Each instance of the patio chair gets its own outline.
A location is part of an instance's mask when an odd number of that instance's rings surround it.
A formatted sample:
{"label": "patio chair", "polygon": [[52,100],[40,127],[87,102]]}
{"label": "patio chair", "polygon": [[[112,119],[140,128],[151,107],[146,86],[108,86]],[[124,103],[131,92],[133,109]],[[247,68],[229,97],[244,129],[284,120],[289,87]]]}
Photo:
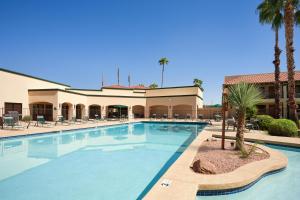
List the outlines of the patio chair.
{"label": "patio chair", "polygon": [[37,126],[38,127],[40,123],[42,126],[42,128],[45,124],[47,126],[51,126],[52,124],[48,122],[47,123],[44,117],[45,116],[40,115],[42,116],[37,116],[37,120],[35,126]]}
{"label": "patio chair", "polygon": [[7,127],[11,127],[12,129],[15,128],[24,128],[24,126],[22,126],[17,122],[15,122],[14,117],[8,116],[4,116],[3,119],[3,128]]}
{"label": "patio chair", "polygon": [[247,120],[245,126],[249,131],[254,130],[259,130],[258,119],[250,118],[250,119],[248,122]]}
{"label": "patio chair", "polygon": [[230,119],[227,119],[226,123],[227,125],[227,131],[231,125],[233,128],[233,132],[237,126],[236,122],[234,118]]}
{"label": "patio chair", "polygon": [[215,121],[217,122],[221,121],[222,117],[221,115],[217,114],[215,114],[214,117]]}
{"label": "patio chair", "polygon": [[67,125],[71,124],[69,122],[65,120],[63,116],[58,116],[58,118],[56,122],[55,121],[55,125],[56,127],[57,123],[61,123],[63,126],[63,124]]}

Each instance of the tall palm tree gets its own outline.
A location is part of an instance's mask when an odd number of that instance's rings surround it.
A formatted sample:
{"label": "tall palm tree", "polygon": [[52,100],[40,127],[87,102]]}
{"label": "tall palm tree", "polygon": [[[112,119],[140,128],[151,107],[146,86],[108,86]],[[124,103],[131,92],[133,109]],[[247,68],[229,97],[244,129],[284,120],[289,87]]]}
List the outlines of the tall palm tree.
{"label": "tall palm tree", "polygon": [[165,64],[166,66],[169,62],[169,60],[165,57],[164,57],[159,60],[159,64],[162,65],[162,69],[161,80],[161,87],[163,87],[164,74]]}
{"label": "tall palm tree", "polygon": [[274,48],[275,52],[274,54],[275,58],[273,62],[275,69],[275,74],[274,72],[275,78],[274,88],[275,104],[275,118],[280,118],[281,116],[280,99],[280,57],[281,51],[279,47],[279,30],[281,27],[283,23],[282,2],[281,0],[264,0],[257,8],[257,10],[259,14],[259,19],[260,23],[265,24],[271,24],[271,26],[275,33],[275,46]]}
{"label": "tall palm tree", "polygon": [[289,114],[289,118],[293,120],[297,125],[299,128],[299,124],[297,111],[297,107],[295,99],[295,81],[294,77],[295,73],[294,50],[293,42],[294,38],[294,26],[296,22],[295,20],[296,16],[295,17],[296,9],[300,7],[300,1],[298,0],[283,0],[284,6],[284,22],[285,28],[286,50],[287,63],[288,77],[288,94]]}
{"label": "tall palm tree", "polygon": [[236,149],[239,150],[243,151],[245,150],[244,145],[244,130],[245,126],[246,110],[253,107],[257,104],[261,102],[262,98],[262,95],[258,87],[252,84],[244,83],[239,83],[228,88],[229,90],[228,101],[231,106],[236,109],[237,115],[237,122],[236,143]]}

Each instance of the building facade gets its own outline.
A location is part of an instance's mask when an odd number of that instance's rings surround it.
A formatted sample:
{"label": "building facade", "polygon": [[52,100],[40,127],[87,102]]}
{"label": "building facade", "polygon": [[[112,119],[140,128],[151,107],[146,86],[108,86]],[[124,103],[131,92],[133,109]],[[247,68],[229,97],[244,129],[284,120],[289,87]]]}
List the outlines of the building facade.
{"label": "building facade", "polygon": [[[241,75],[231,76],[225,76],[223,87],[223,91],[231,85],[238,84],[236,83],[244,82],[248,83],[255,84],[259,87],[263,95],[263,100],[261,104],[257,105],[258,114],[265,114],[269,115],[274,116],[275,107],[274,90],[274,73],[264,73],[260,74]],[[288,107],[288,81],[287,83],[288,77],[287,72],[282,72],[280,76],[281,85],[280,88],[280,103],[281,105],[282,117],[287,118],[289,110]],[[298,108],[300,108],[300,71],[296,71],[295,74],[296,87],[295,91],[296,97],[296,103],[298,104]],[[298,110],[298,115],[300,114],[300,110]],[[229,115],[233,115],[230,112]]]}
{"label": "building facade", "polygon": [[139,86],[128,87],[120,86],[112,86],[104,87],[98,90],[84,89],[75,89],[68,85],[59,83],[28,75],[0,68],[0,115],[2,116],[12,111],[17,111],[21,116],[30,115],[35,119],[37,115],[43,115],[49,121],[55,121],[57,117],[62,115],[66,120],[75,117],[80,120],[84,117],[93,118],[97,115],[102,118],[111,118],[123,116],[130,118],[147,118],[155,114],[158,118],[166,115],[170,118],[174,117],[175,113],[179,117],[183,118],[189,115],[193,118],[196,118],[198,110],[203,107],[203,91],[199,87],[193,86],[171,87],[151,89]]}

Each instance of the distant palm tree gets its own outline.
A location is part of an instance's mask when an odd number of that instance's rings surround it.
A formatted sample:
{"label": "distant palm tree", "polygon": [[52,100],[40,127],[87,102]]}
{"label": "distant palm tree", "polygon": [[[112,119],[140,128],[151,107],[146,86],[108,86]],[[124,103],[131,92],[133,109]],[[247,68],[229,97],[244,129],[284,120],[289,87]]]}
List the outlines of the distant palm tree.
{"label": "distant palm tree", "polygon": [[164,76],[164,72],[165,66],[166,65],[170,62],[169,61],[166,57],[164,57],[159,60],[159,64],[162,65],[162,69],[161,80],[161,87],[163,87]]}
{"label": "distant palm tree", "polygon": [[250,108],[254,107],[256,104],[260,103],[262,99],[262,95],[258,87],[252,84],[244,83],[239,83],[228,88],[229,90],[228,101],[231,106],[236,109],[237,115],[237,123],[236,144],[236,149],[239,150],[243,151],[245,150],[244,145],[244,133],[246,114],[247,109]]}
{"label": "distant palm tree", "polygon": [[279,30],[281,27],[283,23],[282,2],[282,0],[264,0],[257,8],[257,10],[259,14],[259,19],[260,23],[265,24],[271,24],[271,26],[275,33],[275,46],[274,48],[275,52],[274,54],[275,58],[273,62],[275,69],[275,74],[274,72],[275,78],[274,88],[275,104],[275,118],[279,118],[281,117],[280,96],[280,57],[281,51],[279,47]]}
{"label": "distant palm tree", "polygon": [[[297,107],[295,99],[295,81],[294,77],[295,73],[294,51],[293,41],[294,43],[294,26],[298,20],[299,12],[296,12],[298,10],[296,9],[300,7],[300,1],[298,0],[280,0],[283,1],[284,11],[284,22],[285,28],[286,50],[287,63],[288,77],[288,94],[289,114],[289,118],[293,120],[297,125],[299,128],[299,124],[297,111]],[[297,17],[295,14],[297,13]]]}
{"label": "distant palm tree", "polygon": [[200,88],[202,88],[202,85],[203,81],[199,79],[195,78],[193,81],[194,86],[196,86]]}
{"label": "distant palm tree", "polygon": [[153,89],[158,87],[159,86],[155,83],[153,83],[149,85],[149,88]]}

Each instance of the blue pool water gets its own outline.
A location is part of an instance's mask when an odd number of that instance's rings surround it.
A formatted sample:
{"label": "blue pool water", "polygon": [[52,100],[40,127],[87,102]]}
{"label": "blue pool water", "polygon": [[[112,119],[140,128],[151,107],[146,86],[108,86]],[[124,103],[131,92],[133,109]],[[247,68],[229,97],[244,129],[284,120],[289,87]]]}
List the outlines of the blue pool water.
{"label": "blue pool water", "polygon": [[282,152],[288,157],[288,165],[286,169],[277,173],[270,175],[264,177],[251,187],[245,191],[228,195],[212,196],[198,196],[196,200],[254,200],[296,200],[300,199],[300,148],[293,148],[271,145],[269,146]]}
{"label": "blue pool water", "polygon": [[134,199],[141,198],[151,187],[165,171],[179,156],[203,128],[204,124],[152,123],[136,123],[131,124],[64,132],[63,133],[40,135],[0,140],[0,200],[32,200],[39,199],[48,200],[59,199],[68,200],[87,199],[91,200],[108,199]]}

